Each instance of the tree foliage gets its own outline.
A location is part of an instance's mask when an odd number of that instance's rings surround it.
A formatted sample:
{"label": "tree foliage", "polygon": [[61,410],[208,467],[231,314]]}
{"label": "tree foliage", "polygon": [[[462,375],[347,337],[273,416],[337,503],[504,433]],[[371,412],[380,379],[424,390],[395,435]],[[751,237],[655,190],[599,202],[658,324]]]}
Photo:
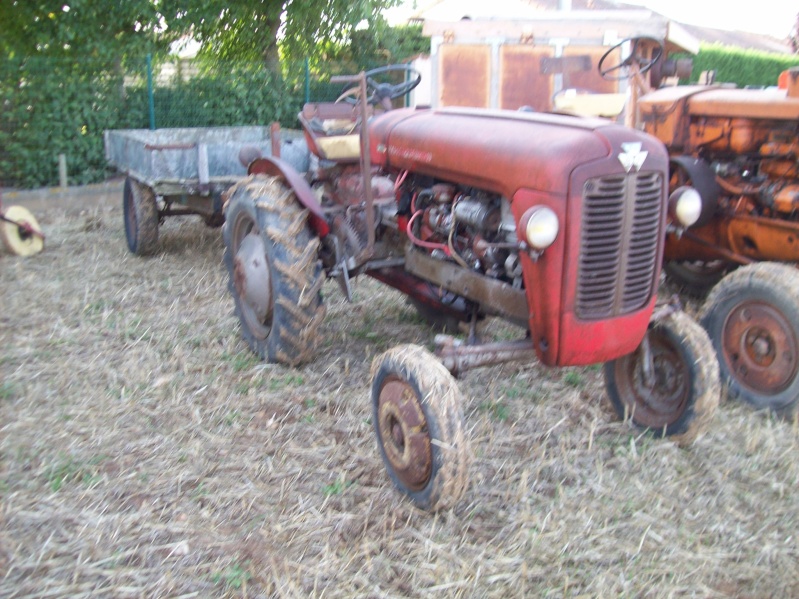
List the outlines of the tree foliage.
{"label": "tree foliage", "polygon": [[6,58],[44,56],[62,59],[73,58],[78,66],[88,59],[115,60],[126,53],[166,47],[171,38],[171,34],[163,30],[164,20],[156,0],[126,0],[122,2],[107,2],[99,0],[3,0],[0,4],[0,46]]}
{"label": "tree foliage", "polygon": [[275,70],[281,55],[294,59],[307,56],[322,42],[337,44],[345,43],[360,22],[375,22],[384,8],[397,4],[399,0],[163,0],[163,12],[168,15],[169,26],[189,33],[202,43],[201,54],[227,60],[260,60]]}

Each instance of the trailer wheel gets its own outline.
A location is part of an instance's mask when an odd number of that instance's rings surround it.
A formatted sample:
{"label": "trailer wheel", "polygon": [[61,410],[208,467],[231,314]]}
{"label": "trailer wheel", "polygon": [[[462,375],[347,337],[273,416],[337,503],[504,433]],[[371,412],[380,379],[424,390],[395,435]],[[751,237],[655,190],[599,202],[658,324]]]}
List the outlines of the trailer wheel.
{"label": "trailer wheel", "polygon": [[275,178],[255,174],[232,188],[223,233],[225,248],[224,260],[229,274],[228,287],[234,299],[236,313],[240,320],[243,337],[254,351],[265,360],[294,366],[307,361],[311,358],[319,342],[319,330],[325,312],[320,293],[325,278],[318,257],[319,240],[311,231],[307,223],[308,211],[302,208],[292,192]]}
{"label": "trailer wheel", "polygon": [[723,261],[670,261],[665,263],[664,270],[668,278],[680,286],[681,290],[689,296],[699,298],[705,297],[733,266]]}
{"label": "trailer wheel", "polygon": [[796,412],[799,401],[799,278],[799,272],[792,266],[763,262],[742,267],[727,276],[711,291],[700,315],[700,322],[708,332],[719,358],[722,379],[726,386],[730,397],[744,400],[757,409],[769,409],[788,418]]}
{"label": "trailer wheel", "polygon": [[461,496],[467,485],[470,454],[463,423],[462,404],[463,398],[454,378],[432,354],[423,348],[415,345],[403,345],[394,348],[375,358],[372,365],[372,401],[373,419],[379,450],[390,477],[395,486],[417,506],[423,509],[434,511],[452,507]]}
{"label": "trailer wheel", "polygon": [[159,215],[155,195],[151,188],[127,176],[125,181],[123,193],[123,212],[126,238],[129,250],[134,254],[142,256],[152,254],[157,250],[158,238]]}
{"label": "trailer wheel", "polygon": [[644,362],[641,349],[606,364],[604,369],[606,388],[612,404],[618,415],[663,437],[670,437],[681,446],[688,445],[706,430],[718,405],[720,394],[719,369],[712,345],[705,331],[685,313],[677,312],[650,325],[647,336],[652,358],[653,371],[650,379],[644,373]]}

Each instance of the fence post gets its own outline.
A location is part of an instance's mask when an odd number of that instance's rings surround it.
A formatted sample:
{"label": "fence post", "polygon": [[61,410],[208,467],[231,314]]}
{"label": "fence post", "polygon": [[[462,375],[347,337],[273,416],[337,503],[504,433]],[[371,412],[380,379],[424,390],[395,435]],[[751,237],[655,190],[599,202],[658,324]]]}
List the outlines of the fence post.
{"label": "fence post", "polygon": [[149,119],[150,129],[155,131],[155,120],[154,97],[153,87],[152,64],[152,55],[148,53],[146,58],[147,64],[147,85],[148,97]]}
{"label": "fence post", "polygon": [[305,63],[305,104],[310,103],[310,75],[309,60],[306,56]]}
{"label": "fence post", "polygon": [[63,189],[67,188],[68,184],[67,175],[67,164],[66,155],[63,153],[59,153],[58,158],[59,187]]}

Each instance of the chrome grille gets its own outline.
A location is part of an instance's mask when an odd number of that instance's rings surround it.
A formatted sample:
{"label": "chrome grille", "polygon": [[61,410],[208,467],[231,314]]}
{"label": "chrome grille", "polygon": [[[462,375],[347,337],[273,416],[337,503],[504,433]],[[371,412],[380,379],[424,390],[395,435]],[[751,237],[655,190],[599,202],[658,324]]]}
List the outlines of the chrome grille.
{"label": "chrome grille", "polygon": [[594,320],[626,314],[644,307],[650,300],[655,288],[654,279],[663,206],[661,197],[662,181],[659,173],[640,173],[627,175],[609,176],[587,180],[583,189],[583,217],[578,275],[576,315],[583,320]]}

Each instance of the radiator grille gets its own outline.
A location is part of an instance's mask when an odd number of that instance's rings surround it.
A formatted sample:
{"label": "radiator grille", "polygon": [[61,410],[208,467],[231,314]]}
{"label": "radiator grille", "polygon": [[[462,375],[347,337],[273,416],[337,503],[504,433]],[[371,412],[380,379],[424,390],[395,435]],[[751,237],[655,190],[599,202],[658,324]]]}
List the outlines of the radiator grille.
{"label": "radiator grille", "polygon": [[584,186],[583,201],[583,215],[578,276],[576,312],[578,317],[584,320],[594,320],[626,314],[644,307],[650,300],[655,288],[654,279],[663,205],[661,195],[662,183],[660,173],[640,173],[628,175],[608,176],[588,180]]}

